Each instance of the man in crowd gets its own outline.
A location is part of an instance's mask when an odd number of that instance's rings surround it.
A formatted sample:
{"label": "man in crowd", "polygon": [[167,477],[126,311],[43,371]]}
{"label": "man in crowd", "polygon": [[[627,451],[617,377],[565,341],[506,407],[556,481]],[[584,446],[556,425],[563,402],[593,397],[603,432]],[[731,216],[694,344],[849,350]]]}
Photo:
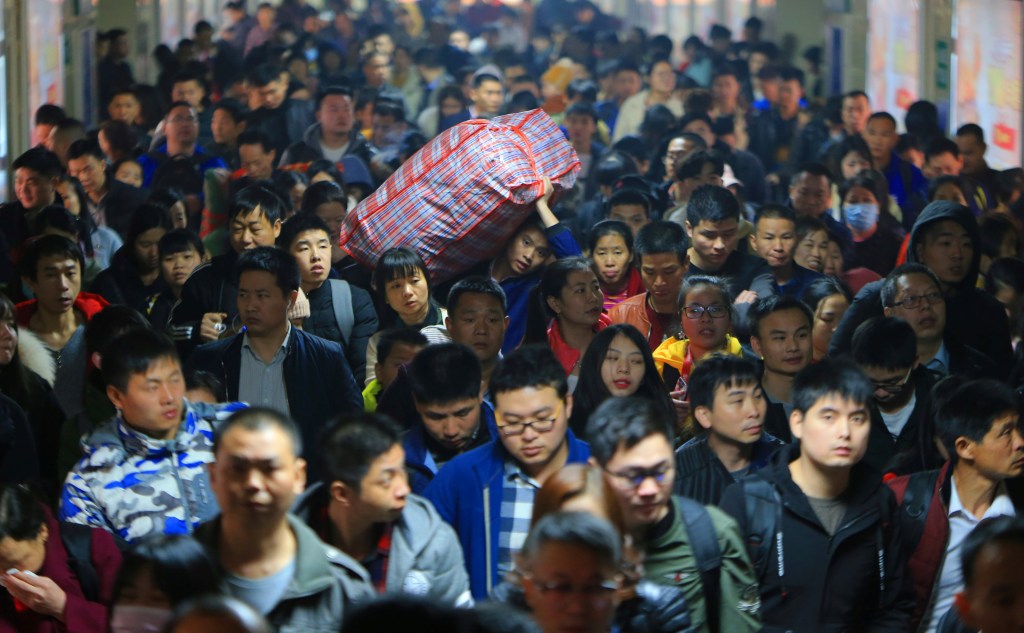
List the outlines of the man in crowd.
{"label": "man in crowd", "polygon": [[278,153],[268,135],[260,129],[247,129],[238,136],[237,141],[240,167],[248,178],[252,181],[270,181],[275,172]]}
{"label": "man in crowd", "polygon": [[685,226],[690,200],[697,188],[705,185],[721,187],[724,170],[724,163],[720,155],[716,152],[701,150],[693,153],[684,159],[675,163],[673,174],[674,181],[670,189],[675,207],[666,216],[667,220],[673,221]]}
{"label": "man in crowd", "polygon": [[781,205],[769,204],[762,207],[758,212],[753,232],[750,238],[751,250],[768,263],[774,280],[774,293],[801,298],[811,283],[823,277],[820,273],[802,267],[795,263],[793,257],[797,242],[796,223],[796,213],[791,209]]}
{"label": "man in crowd", "polygon": [[[256,99],[250,99],[250,103],[255,102],[256,106],[247,119],[247,128],[251,130],[262,130],[266,135],[277,156],[281,156],[288,146],[303,139],[303,135],[314,121],[313,105],[307,101],[302,101],[288,97],[288,72],[274,64],[266,63],[253,68],[247,75],[247,83],[250,91],[256,91]],[[264,11],[261,6],[260,15]]]}
{"label": "man in crowd", "polygon": [[987,147],[983,130],[978,124],[968,123],[957,129],[955,141],[959,148],[963,163],[962,174],[968,179],[971,186],[968,197],[974,199],[972,207],[984,211],[995,208],[998,202],[995,178],[998,171],[990,168],[984,157]]}
{"label": "man in crowd", "polygon": [[751,309],[749,317],[751,349],[762,359],[764,371],[761,382],[768,404],[766,431],[787,443],[791,438],[788,421],[793,409],[793,387],[795,376],[812,362],[812,344],[813,314],[806,304],[796,298],[782,295],[774,295],[757,300]]}
{"label": "man in crowd", "polygon": [[179,161],[181,156],[188,160],[184,163],[196,172],[193,178],[176,178],[175,186],[187,189],[186,193],[195,196],[201,196],[203,179],[206,172],[211,169],[226,169],[227,165],[220,157],[210,154],[198,143],[199,121],[197,112],[191,104],[185,101],[176,101],[170,105],[164,118],[165,142],[152,151],[142,155],[137,159],[143,170],[143,186],[149,188],[154,186],[154,177],[168,161]]}
{"label": "man in crowd", "polygon": [[983,523],[965,539],[961,557],[964,579],[964,590],[956,596],[956,607],[964,623],[971,628],[989,633],[1012,633],[1024,627],[1024,618],[1016,607],[1024,600],[1022,584],[1018,581],[1020,570],[1024,564],[1024,518],[1001,517]]}
{"label": "man in crowd", "polygon": [[500,113],[504,98],[501,80],[493,74],[481,73],[473,77],[470,97],[472,102],[469,109],[470,118],[492,118]]}
{"label": "man in crowd", "polygon": [[43,147],[33,147],[16,158],[11,166],[14,172],[14,193],[16,200],[0,205],[0,231],[11,248],[18,248],[29,236],[36,216],[41,209],[56,202],[56,187],[63,169],[57,156]]}
{"label": "man in crowd", "polygon": [[346,85],[328,84],[317,93],[315,114],[316,122],[306,130],[301,140],[289,146],[280,159],[282,165],[308,162],[323,158],[339,164],[343,156],[356,156],[368,166],[371,162],[374,154],[373,149],[355,125],[353,94],[352,89]]}
{"label": "man in crowd", "polygon": [[221,100],[212,108],[211,129],[213,144],[209,147],[210,151],[220,156],[232,171],[240,168],[240,159],[238,153],[238,137],[245,129],[246,124],[245,111],[236,99],[226,98]]}
{"label": "man in crowd", "polygon": [[172,102],[184,102],[189,104],[196,114],[198,130],[197,141],[200,145],[206,148],[213,142],[213,137],[211,127],[213,112],[208,103],[205,80],[193,73],[185,71],[175,75],[172,86],[171,95]]}
{"label": "man in crowd", "polygon": [[[378,412],[378,398],[396,379],[405,365],[409,363],[428,343],[428,338],[414,328],[395,328],[381,331],[377,344],[378,357],[374,369],[374,378],[367,383],[363,391],[364,409],[369,413]],[[402,375],[407,377],[407,372],[403,372]]]}
{"label": "man in crowd", "polygon": [[146,191],[114,179],[107,174],[105,158],[97,141],[82,139],[71,144],[67,153],[68,174],[78,180],[86,194],[86,208],[81,211],[90,213],[97,226],[108,226],[123,237],[127,236],[133,213],[145,199]]}
{"label": "man in crowd", "polygon": [[871,153],[875,169],[884,174],[889,186],[889,192],[896,201],[903,213],[903,225],[907,228],[911,227],[927,200],[927,182],[920,170],[914,165],[903,160],[894,152],[899,139],[896,120],[888,112],[875,112],[869,116],[863,135]]}
{"label": "man in crowd", "polygon": [[820,219],[831,233],[837,235],[844,246],[844,250],[852,247],[852,235],[850,229],[831,215],[832,193],[832,183],[833,175],[826,166],[820,163],[809,163],[800,167],[790,180],[788,192],[791,206],[799,216]]}

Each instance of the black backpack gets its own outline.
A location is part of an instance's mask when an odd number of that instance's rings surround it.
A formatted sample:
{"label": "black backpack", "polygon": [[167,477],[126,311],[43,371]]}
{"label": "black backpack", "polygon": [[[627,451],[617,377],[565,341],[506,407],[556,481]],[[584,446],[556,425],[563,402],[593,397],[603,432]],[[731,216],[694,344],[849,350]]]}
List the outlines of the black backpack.
{"label": "black backpack", "polygon": [[708,627],[711,633],[718,633],[720,629],[719,615],[721,602],[720,575],[722,560],[721,550],[717,540],[717,534],[706,507],[691,499],[684,497],[677,497],[684,525],[686,529],[690,546],[700,572],[703,591],[705,599],[705,610]]}
{"label": "black backpack", "polygon": [[152,176],[150,187],[152,189],[178,188],[187,195],[202,195],[204,180],[200,169],[205,157],[195,155],[191,156],[177,155],[169,157],[159,152],[151,152],[147,155],[159,164]]}
{"label": "black backpack", "polygon": [[100,602],[100,585],[99,578],[91,559],[92,528],[85,525],[69,523],[60,523],[60,536],[68,557],[68,565],[77,578],[84,596],[89,602]]}

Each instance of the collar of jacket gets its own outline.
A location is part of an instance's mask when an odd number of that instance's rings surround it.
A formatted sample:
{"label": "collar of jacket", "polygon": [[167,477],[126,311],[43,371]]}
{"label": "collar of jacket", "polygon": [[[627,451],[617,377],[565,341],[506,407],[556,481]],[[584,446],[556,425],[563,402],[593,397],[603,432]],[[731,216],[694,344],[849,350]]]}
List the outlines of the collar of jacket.
{"label": "collar of jacket", "polygon": [[128,453],[153,457],[158,457],[170,453],[179,453],[191,450],[194,446],[197,433],[201,433],[197,428],[197,422],[200,417],[188,401],[184,399],[185,409],[185,414],[173,439],[167,440],[158,440],[136,430],[126,423],[120,413],[114,418],[116,422],[115,427],[118,439]]}

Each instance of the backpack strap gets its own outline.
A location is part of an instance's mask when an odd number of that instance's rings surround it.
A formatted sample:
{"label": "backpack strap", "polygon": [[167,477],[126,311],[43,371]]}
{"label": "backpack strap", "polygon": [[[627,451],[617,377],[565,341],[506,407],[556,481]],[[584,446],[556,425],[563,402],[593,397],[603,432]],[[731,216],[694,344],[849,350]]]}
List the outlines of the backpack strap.
{"label": "backpack strap", "polygon": [[354,327],[354,316],[351,289],[347,281],[331,279],[329,281],[331,289],[332,303],[336,322],[341,332],[346,347],[351,339],[352,331]]}
{"label": "backpack strap", "polygon": [[92,528],[86,525],[67,523],[60,523],[60,537],[67,553],[69,566],[77,578],[85,599],[94,602],[100,602],[100,581],[91,559],[92,539]]}
{"label": "backpack strap", "polygon": [[915,552],[924,534],[927,517],[940,471],[929,471],[910,474],[900,507],[902,539],[908,554]]}
{"label": "backpack strap", "polygon": [[716,531],[707,510],[702,504],[685,497],[677,497],[681,513],[681,517],[686,529],[691,549],[701,575],[702,587],[705,599],[705,612],[709,630],[713,633],[718,633],[720,626],[719,618],[721,598],[720,581],[720,570],[722,562],[721,550],[718,543]]}
{"label": "backpack strap", "polygon": [[[777,491],[771,483],[757,476],[750,476],[740,481],[744,491],[745,514],[747,527],[746,537],[748,553],[759,580],[763,584],[772,548],[775,544],[776,536],[779,532],[779,526],[782,503]],[[780,562],[780,577],[782,576]]]}

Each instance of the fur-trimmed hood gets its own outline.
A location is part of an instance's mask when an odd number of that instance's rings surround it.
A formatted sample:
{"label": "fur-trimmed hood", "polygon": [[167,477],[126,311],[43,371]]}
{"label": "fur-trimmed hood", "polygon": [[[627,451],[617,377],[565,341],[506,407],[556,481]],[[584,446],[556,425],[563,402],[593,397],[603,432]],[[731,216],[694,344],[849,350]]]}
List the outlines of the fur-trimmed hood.
{"label": "fur-trimmed hood", "polygon": [[56,365],[55,360],[40,339],[33,333],[23,326],[18,331],[18,356],[23,366],[40,376],[52,387],[55,381]]}

